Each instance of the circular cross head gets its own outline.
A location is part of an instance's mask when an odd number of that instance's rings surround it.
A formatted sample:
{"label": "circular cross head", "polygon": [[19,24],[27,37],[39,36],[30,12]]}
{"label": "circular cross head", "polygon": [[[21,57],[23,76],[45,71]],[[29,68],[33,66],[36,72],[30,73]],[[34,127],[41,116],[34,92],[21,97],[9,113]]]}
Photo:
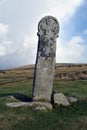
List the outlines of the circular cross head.
{"label": "circular cross head", "polygon": [[59,29],[59,24],[56,18],[52,16],[45,16],[45,17],[41,19],[38,25],[38,34],[39,36],[44,35],[46,35],[52,37],[58,37]]}

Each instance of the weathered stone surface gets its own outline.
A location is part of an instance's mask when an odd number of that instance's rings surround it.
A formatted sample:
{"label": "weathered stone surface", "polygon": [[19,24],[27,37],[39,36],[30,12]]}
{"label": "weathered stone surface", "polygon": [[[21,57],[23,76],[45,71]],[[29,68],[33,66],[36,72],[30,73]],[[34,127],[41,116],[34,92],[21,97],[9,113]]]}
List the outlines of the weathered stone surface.
{"label": "weathered stone surface", "polygon": [[67,99],[64,95],[63,93],[55,93],[54,96],[54,104],[56,104],[66,106],[70,105],[69,101]]}
{"label": "weathered stone surface", "polygon": [[32,107],[33,106],[37,106],[34,108],[38,108],[39,111],[39,108],[43,109],[43,107],[47,109],[52,110],[52,105],[50,103],[44,102],[13,102],[11,103],[6,103],[7,106],[11,107],[15,107],[28,106]]}
{"label": "weathered stone surface", "polygon": [[70,99],[69,100],[71,103],[79,101],[78,100],[78,98],[72,96],[68,98]]}
{"label": "weathered stone surface", "polygon": [[47,110],[46,107],[42,106],[38,106],[34,108],[34,110],[39,111],[46,111]]}
{"label": "weathered stone surface", "polygon": [[6,103],[7,106],[12,107],[17,107],[26,106],[30,106],[34,105],[30,102],[31,103],[25,102],[13,102],[11,103]]}
{"label": "weathered stone surface", "polygon": [[41,106],[46,108],[50,110],[52,110],[52,105],[50,103],[46,102],[33,102],[34,105]]}
{"label": "weathered stone surface", "polygon": [[5,97],[6,99],[7,100],[11,100],[16,101],[14,100],[18,101],[17,100],[14,96],[9,96]]}
{"label": "weathered stone surface", "polygon": [[49,16],[47,16],[42,19],[41,20],[38,25],[38,33],[37,33],[39,38],[38,42],[38,46],[36,62],[35,69],[33,85],[33,91],[32,96],[33,94],[33,100],[40,101],[46,101],[50,102],[51,98],[52,88],[53,86],[54,72],[55,59],[56,53],[56,40],[58,36],[59,30],[59,26],[58,22],[55,17]]}

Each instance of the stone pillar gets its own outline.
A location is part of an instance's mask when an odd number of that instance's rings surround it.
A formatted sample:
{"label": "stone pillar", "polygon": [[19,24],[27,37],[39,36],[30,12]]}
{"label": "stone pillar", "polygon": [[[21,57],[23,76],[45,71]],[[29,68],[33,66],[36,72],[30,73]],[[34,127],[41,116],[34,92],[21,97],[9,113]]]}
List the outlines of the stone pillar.
{"label": "stone pillar", "polygon": [[38,25],[38,32],[37,34],[39,38],[38,41],[38,45],[37,56],[36,60],[34,76],[33,87],[33,91],[32,93],[34,102],[35,101],[45,101],[50,102],[51,98],[53,84],[54,74],[55,57],[56,55],[56,41],[58,36],[59,30],[59,24],[56,18],[55,18],[51,16],[47,16],[43,18],[42,18]]}

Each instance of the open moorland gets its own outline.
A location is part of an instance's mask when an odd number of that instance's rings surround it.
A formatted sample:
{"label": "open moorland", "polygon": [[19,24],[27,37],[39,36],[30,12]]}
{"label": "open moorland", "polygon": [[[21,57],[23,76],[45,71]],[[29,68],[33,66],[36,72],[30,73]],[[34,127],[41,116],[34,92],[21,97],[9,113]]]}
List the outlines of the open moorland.
{"label": "open moorland", "polygon": [[27,102],[31,99],[32,95],[33,73],[34,75],[34,65],[30,65],[7,70],[0,70],[0,130],[87,130],[87,64],[56,64],[55,69],[55,75],[53,89],[54,90],[58,92],[62,92],[66,95],[67,99],[69,96],[73,96],[79,98],[78,102],[73,103],[69,106],[68,107],[60,106],[55,105],[52,111],[48,110],[49,111],[36,111],[31,108],[27,106],[20,107],[16,108],[11,108],[7,106],[6,107],[6,103],[11,102],[25,101]]}

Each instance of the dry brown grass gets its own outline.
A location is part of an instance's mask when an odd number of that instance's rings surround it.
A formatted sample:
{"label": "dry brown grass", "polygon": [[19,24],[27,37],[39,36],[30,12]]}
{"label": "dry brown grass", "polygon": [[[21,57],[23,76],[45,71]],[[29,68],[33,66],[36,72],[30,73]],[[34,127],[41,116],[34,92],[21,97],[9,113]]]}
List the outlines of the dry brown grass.
{"label": "dry brown grass", "polygon": [[[86,80],[87,78],[87,64],[56,64],[55,67],[55,80]],[[12,69],[0,71],[0,84],[6,83],[9,82],[19,82],[23,80],[27,80],[31,79],[29,80],[33,79],[34,71],[34,65],[26,65],[28,66],[19,67]]]}

